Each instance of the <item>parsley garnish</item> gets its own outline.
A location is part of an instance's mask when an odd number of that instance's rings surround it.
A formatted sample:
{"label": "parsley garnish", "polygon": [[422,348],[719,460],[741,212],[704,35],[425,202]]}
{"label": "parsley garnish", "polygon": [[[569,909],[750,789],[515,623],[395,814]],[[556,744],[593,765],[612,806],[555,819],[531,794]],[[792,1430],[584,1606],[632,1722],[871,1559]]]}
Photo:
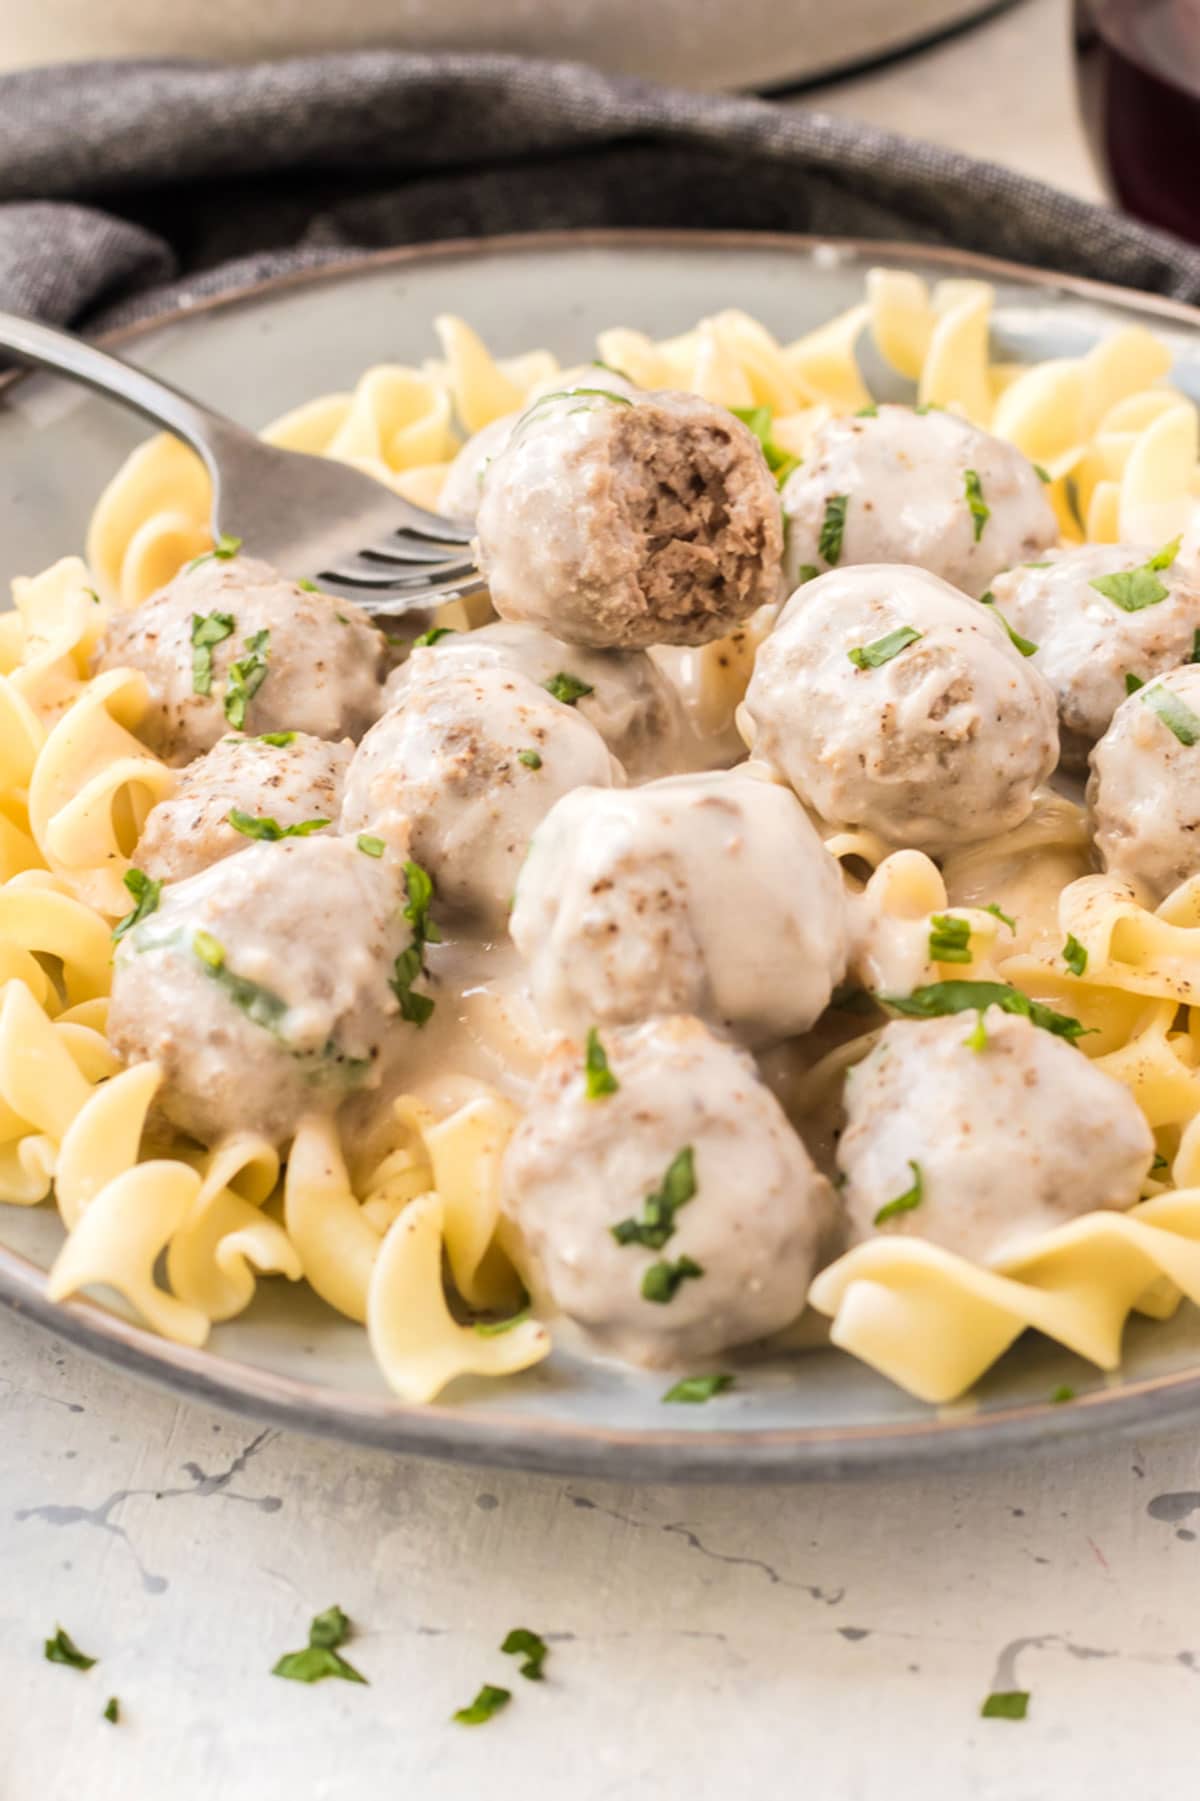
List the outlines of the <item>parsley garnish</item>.
{"label": "parsley garnish", "polygon": [[414,861],[407,860],[404,867],[408,898],[402,915],[412,926],[412,944],[396,957],[390,985],[400,1005],[401,1018],[420,1027],[427,1022],[436,1005],[432,997],[414,991],[413,984],[424,973],[424,951],[427,944],[440,942],[440,930],[428,915],[434,892],[433,882],[427,871]]}
{"label": "parsley garnish", "polygon": [[1016,920],[1001,909],[997,903],[990,903],[983,909],[998,918],[1004,924],[1015,934],[1016,930]]}
{"label": "parsley garnish", "polygon": [[1127,612],[1136,612],[1160,603],[1168,596],[1169,590],[1158,578],[1158,572],[1167,568],[1173,563],[1179,551],[1182,536],[1177,536],[1143,564],[1132,569],[1093,579],[1089,585]]}
{"label": "parsley garnish", "polygon": [[797,573],[797,586],[802,586],[815,579],[821,573],[818,566],[806,563],[799,566]]}
{"label": "parsley garnish", "polygon": [[281,748],[289,746],[294,742],[297,735],[295,731],[283,731],[259,735],[258,741],[276,748]]}
{"label": "parsley garnish", "polygon": [[113,929],[112,938],[117,942],[129,931],[158,908],[163,884],[162,880],[153,880],[139,869],[131,867],[123,876],[123,884],[136,901],[133,909],[123,917]]}
{"label": "parsley garnish", "polygon": [[1200,662],[1200,627],[1194,629],[1192,651],[1187,661],[1192,664]]}
{"label": "parsley garnish", "polygon": [[1132,672],[1126,672],[1124,676],[1125,691],[1127,695],[1133,695],[1145,686],[1145,680]]}
{"label": "parsley garnish", "polygon": [[241,548],[242,539],[222,532],[213,549],[194,558],[187,564],[184,573],[189,573],[210,560],[227,561],[235,557]]}
{"label": "parsley garnish", "polygon": [[1038,650],[1037,644],[1020,635],[1000,611],[995,601],[994,595],[989,591],[979,597],[980,603],[994,609],[995,615],[1003,626],[1013,646],[1025,657],[1033,656]]}
{"label": "parsley garnish", "polygon": [[1185,747],[1194,746],[1200,739],[1200,717],[1177,695],[1159,684],[1141,689],[1141,698]]}
{"label": "parsley garnish", "polygon": [[874,1217],[873,1223],[878,1226],[895,1217],[913,1210],[921,1204],[924,1197],[923,1188],[923,1177],[921,1167],[916,1161],[909,1159],[908,1163],[913,1177],[912,1185],[905,1191],[879,1208]]}
{"label": "parsley garnish", "polygon": [[81,1652],[69,1635],[62,1627],[58,1626],[53,1637],[44,1640],[44,1656],[46,1661],[85,1671],[93,1667],[98,1660]]}
{"label": "parsley garnish", "polygon": [[526,1679],[541,1681],[543,1677],[543,1666],[550,1648],[539,1635],[526,1628],[515,1628],[508,1632],[500,1648],[503,1654],[523,1657],[525,1661],[519,1666],[519,1674]]}
{"label": "parsley garnish", "polygon": [[980,477],[975,469],[965,469],[964,474],[964,490],[973,525],[974,542],[978,542],[991,515],[991,511],[984,499]]}
{"label": "parsley garnish", "polygon": [[726,1372],[684,1377],[661,1396],[663,1403],[701,1404],[730,1388],[735,1378]]}
{"label": "parsley garnish", "polygon": [[227,967],[224,946],[213,935],[202,929],[197,929],[192,936],[192,950],[209,974],[224,990],[230,999],[253,1023],[279,1037],[281,1024],[289,1009],[287,1003],[271,990],[250,979],[238,975]]}
{"label": "parsley garnish", "polygon": [[919,987],[908,996],[880,994],[878,998],[881,1003],[908,1017],[928,1019],[943,1017],[965,1011],[981,1012],[993,1004],[1008,1013],[1027,1018],[1035,1025],[1073,1042],[1087,1031],[1077,1019],[1058,1013],[1044,1004],[1033,1001],[1021,991],[1005,983],[955,979]]}
{"label": "parsley garnish", "polygon": [[988,1040],[986,1029],[984,1012],[981,1010],[977,1015],[976,1025],[968,1036],[963,1042],[965,1047],[979,1054],[987,1048]]}
{"label": "parsley garnish", "polygon": [[840,559],[842,552],[847,508],[849,495],[831,495],[826,500],[823,519],[818,538],[818,551],[823,560],[831,566],[835,566]]}
{"label": "parsley garnish", "polygon": [[1088,960],[1088,952],[1073,934],[1068,934],[1062,952],[1063,961],[1076,977],[1082,977],[1086,971]]}
{"label": "parsley garnish", "polygon": [[585,1077],[587,1098],[593,1101],[618,1091],[620,1084],[610,1068],[597,1028],[592,1026],[587,1033],[585,1056]]}
{"label": "parsley garnish", "polygon": [[313,593],[319,592],[316,583],[306,578],[296,581],[296,586],[303,591]]}
{"label": "parsley garnish", "polygon": [[330,824],[330,819],[316,818],[283,827],[271,816],[255,817],[233,807],[226,817],[228,823],[241,834],[253,840],[275,842],[288,838],[299,838],[306,837]]}
{"label": "parsley garnish", "polygon": [[1044,484],[1048,484],[1052,481],[1052,477],[1049,471],[1042,465],[1037,462],[1032,465],[1039,480]]}
{"label": "parsley garnish", "polygon": [[445,636],[457,634],[455,628],[440,626],[435,626],[428,629],[413,640],[412,648],[433,646]]}
{"label": "parsley garnish", "polygon": [[658,1188],[645,1196],[640,1219],[626,1218],[610,1228],[611,1234],[619,1245],[638,1244],[654,1249],[661,1249],[675,1232],[675,1214],[695,1196],[697,1186],[695,1177],[693,1148],[689,1145],[680,1150],[669,1165]]}
{"label": "parsley garnish", "polygon": [[854,417],[878,417],[878,409],[877,403],[871,403],[855,411]]}
{"label": "parsley garnish", "polygon": [[851,648],[847,654],[849,659],[858,669],[865,670],[881,667],[890,661],[909,645],[920,640],[923,635],[910,626],[904,625],[870,644]]}
{"label": "parsley garnish", "polygon": [[970,939],[971,934],[969,921],[945,914],[939,914],[930,916],[929,955],[932,961],[947,963],[967,963],[971,962]]}
{"label": "parsley garnish", "polygon": [[452,1716],[454,1722],[470,1725],[486,1723],[511,1700],[511,1691],[493,1684],[484,1684],[469,1706],[456,1710]]}
{"label": "parsley garnish", "polygon": [[991,1693],[984,1701],[980,1710],[981,1717],[1014,1720],[1025,1720],[1030,1696],[1028,1691],[1004,1691]]}
{"label": "parsley garnish", "polygon": [[265,627],[244,640],[243,647],[245,654],[230,666],[224,700],[224,712],[231,725],[237,730],[244,728],[248,704],[261,687],[267,676],[270,632]]}
{"label": "parsley garnish", "polygon": [[364,854],[376,859],[382,858],[386,847],[384,841],[379,837],[369,834],[359,834],[356,840],[357,849]]}
{"label": "parsley garnish", "polygon": [[313,1683],[329,1676],[365,1685],[368,1680],[340,1655],[339,1648],[350,1635],[350,1622],[339,1606],[335,1605],[314,1617],[310,1625],[308,1645],[304,1650],[283,1655],[270,1672],[274,1675],[306,1683]]}
{"label": "parsley garnish", "polygon": [[702,1267],[685,1254],[673,1263],[660,1261],[648,1267],[642,1277],[641,1290],[643,1298],[654,1303],[666,1304],[673,1300],[684,1280],[701,1277],[705,1273]]}
{"label": "parsley garnish", "polygon": [[593,687],[576,676],[568,672],[559,672],[541,685],[556,699],[566,705],[574,705],[581,699],[594,692]]}
{"label": "parsley garnish", "polygon": [[492,1337],[502,1335],[510,1331],[530,1317],[530,1309],[526,1307],[520,1311],[506,1318],[494,1321],[486,1320],[473,1322],[473,1329],[480,1337]]}
{"label": "parsley garnish", "polygon": [[1168,1160],[1160,1153],[1156,1151],[1154,1157],[1151,1167],[1152,1174],[1169,1168]]}
{"label": "parsley garnish", "polygon": [[539,770],[542,766],[542,757],[535,749],[523,749],[518,754],[518,761],[526,767],[532,770]]}
{"label": "parsley garnish", "polygon": [[108,1701],[103,1711],[102,1718],[108,1722],[115,1724],[119,1722],[119,1702],[117,1696],[111,1696]]}
{"label": "parsley garnish", "polygon": [[801,463],[801,458],[787,451],[775,442],[771,436],[772,410],[765,406],[730,409],[736,417],[748,427],[758,441],[769,469],[775,475],[778,486],[782,487],[788,477]]}
{"label": "parsley garnish", "polygon": [[206,696],[211,695],[213,668],[212,650],[214,646],[229,637],[235,629],[235,621],[232,615],[220,611],[205,615],[193,614],[191,628],[192,660],[192,684],[194,693]]}
{"label": "parsley garnish", "polygon": [[1052,1404],[1063,1404],[1076,1398],[1076,1392],[1071,1386],[1063,1384],[1053,1390],[1049,1398]]}

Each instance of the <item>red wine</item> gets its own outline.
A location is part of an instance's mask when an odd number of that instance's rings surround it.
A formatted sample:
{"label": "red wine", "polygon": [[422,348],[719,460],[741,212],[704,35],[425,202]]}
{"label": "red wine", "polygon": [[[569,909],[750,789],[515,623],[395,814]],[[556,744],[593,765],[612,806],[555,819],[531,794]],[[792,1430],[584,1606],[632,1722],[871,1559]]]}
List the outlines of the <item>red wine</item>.
{"label": "red wine", "polygon": [[1200,243],[1200,0],[1076,0],[1076,32],[1083,111],[1093,149],[1120,204],[1137,217]]}

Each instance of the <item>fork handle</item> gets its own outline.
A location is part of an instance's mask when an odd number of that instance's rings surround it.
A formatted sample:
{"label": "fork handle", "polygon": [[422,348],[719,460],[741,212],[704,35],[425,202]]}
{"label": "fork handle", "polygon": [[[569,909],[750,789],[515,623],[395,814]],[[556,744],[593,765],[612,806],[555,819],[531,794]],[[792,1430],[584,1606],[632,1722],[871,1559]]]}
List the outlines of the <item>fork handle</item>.
{"label": "fork handle", "polygon": [[203,459],[211,474],[215,475],[219,442],[251,436],[231,421],[194,400],[180,390],[70,332],[22,316],[0,311],[0,348],[24,363],[71,378],[126,406],[185,440]]}

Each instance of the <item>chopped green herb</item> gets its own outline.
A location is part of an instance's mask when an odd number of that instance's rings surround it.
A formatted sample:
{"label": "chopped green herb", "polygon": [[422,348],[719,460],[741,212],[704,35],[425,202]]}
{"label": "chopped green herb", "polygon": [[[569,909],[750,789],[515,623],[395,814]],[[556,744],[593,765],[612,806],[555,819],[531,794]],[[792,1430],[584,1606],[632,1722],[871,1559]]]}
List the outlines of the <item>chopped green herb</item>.
{"label": "chopped green herb", "polygon": [[193,614],[191,626],[192,666],[192,684],[194,693],[206,696],[211,693],[213,670],[212,650],[214,646],[229,637],[235,629],[235,621],[232,615],[220,611],[205,615]]}
{"label": "chopped green herb", "polygon": [[487,1722],[511,1700],[511,1690],[485,1683],[469,1706],[456,1710],[452,1716],[453,1721],[468,1725],[475,1725]]}
{"label": "chopped green herb", "polygon": [[315,818],[284,827],[270,816],[254,817],[235,807],[226,816],[227,822],[240,834],[254,840],[276,842],[288,838],[299,838],[306,837],[332,823],[326,818]]}
{"label": "chopped green herb", "polygon": [[506,1318],[494,1321],[486,1320],[473,1322],[473,1329],[480,1337],[492,1337],[505,1334],[531,1317],[529,1308],[525,1307],[520,1311]]}
{"label": "chopped green herb", "polygon": [[542,757],[535,749],[523,749],[518,754],[518,761],[526,767],[532,770],[539,770],[542,766]]}
{"label": "chopped green herb", "polygon": [[412,648],[433,646],[447,635],[457,635],[456,629],[442,626],[435,626],[428,629],[417,637],[413,642]]}
{"label": "chopped green herb", "polygon": [[44,1656],[47,1661],[84,1671],[93,1667],[98,1660],[81,1652],[66,1631],[59,1625],[53,1637],[44,1640]]}
{"label": "chopped green herb", "polygon": [[969,921],[946,914],[937,914],[930,917],[929,954],[931,961],[947,963],[969,963],[972,959],[970,944],[971,929]]}
{"label": "chopped green herb", "polygon": [[911,1211],[920,1206],[924,1197],[923,1190],[923,1176],[920,1164],[910,1158],[909,1165],[913,1178],[912,1185],[894,1199],[881,1206],[874,1216],[874,1224],[878,1226],[897,1216]]}
{"label": "chopped green herb", "polygon": [[807,563],[799,566],[797,573],[797,586],[802,586],[817,578],[820,573],[819,566]]}
{"label": "chopped green herb", "polygon": [[500,1648],[502,1654],[520,1656],[525,1660],[519,1667],[519,1674],[526,1679],[543,1680],[543,1666],[550,1648],[539,1635],[525,1628],[514,1628],[507,1634]]}
{"label": "chopped green herb", "polygon": [[878,417],[878,405],[873,402],[857,410],[854,417]]}
{"label": "chopped green herb", "polygon": [[316,584],[307,578],[297,580],[296,586],[303,591],[312,593],[319,592]]}
{"label": "chopped green herb", "polygon": [[641,1290],[643,1298],[654,1303],[665,1304],[673,1300],[684,1280],[702,1277],[704,1269],[686,1254],[674,1262],[660,1261],[648,1267],[642,1277]]}
{"label": "chopped green herb", "polygon": [[289,746],[294,742],[297,735],[295,731],[284,731],[259,735],[258,741],[276,748],[281,748]]}
{"label": "chopped green herb", "polygon": [[1049,1397],[1051,1404],[1063,1404],[1076,1398],[1076,1392],[1073,1387],[1063,1384],[1054,1389]]}
{"label": "chopped green herb", "polygon": [[991,511],[984,499],[980,477],[975,469],[965,469],[964,474],[964,489],[968,507],[972,518],[974,541],[978,542],[991,515]]}
{"label": "chopped green herb", "polygon": [[1169,1168],[1168,1160],[1160,1153],[1156,1151],[1151,1167],[1151,1174],[1166,1170]]}
{"label": "chopped green herb", "polygon": [[236,730],[244,729],[248,704],[260,689],[268,674],[269,641],[270,631],[265,628],[254,633],[243,641],[244,655],[232,664],[229,671],[223,705],[226,717]]}
{"label": "chopped green herb", "polygon": [[914,413],[918,416],[925,416],[934,411],[941,411],[946,409],[937,403],[918,403],[913,408]]}
{"label": "chopped green herb", "polygon": [[136,901],[133,909],[123,917],[113,929],[112,936],[116,942],[144,919],[155,912],[159,905],[163,880],[153,880],[142,871],[132,867],[123,875],[123,884]]}
{"label": "chopped green herb", "polygon": [[989,591],[979,597],[981,603],[994,609],[995,615],[1003,626],[1013,646],[1025,657],[1033,656],[1038,651],[1038,645],[1020,635],[1000,611],[993,594]]}
{"label": "chopped green herb", "polygon": [[684,1377],[661,1396],[663,1403],[702,1404],[733,1386],[734,1377],[726,1372]]}
{"label": "chopped green herb", "polygon": [[1040,569],[1052,566],[1050,560],[1040,560],[1023,563],[1021,567],[1032,569]]}
{"label": "chopped green herb", "polygon": [[800,466],[801,459],[777,444],[771,436],[772,410],[765,406],[730,409],[751,431],[758,440],[768,467],[775,476],[778,485],[782,487],[790,474]]}
{"label": "chopped green herb", "polygon": [[1166,569],[1175,561],[1182,538],[1177,536],[1143,564],[1128,570],[1093,579],[1089,585],[1127,612],[1136,612],[1160,603],[1168,596],[1169,590],[1157,577],[1157,572]]}
{"label": "chopped green herb", "polygon": [[541,685],[556,699],[566,705],[574,705],[581,699],[594,692],[593,686],[568,672],[559,672]]}
{"label": "chopped green herb", "polygon": [[1030,1696],[1028,1691],[1004,1691],[991,1693],[983,1702],[980,1711],[981,1717],[1014,1720],[1025,1720]]}
{"label": "chopped green herb", "polygon": [[621,1245],[636,1244],[655,1249],[661,1249],[673,1235],[676,1228],[675,1216],[679,1209],[692,1200],[697,1190],[693,1148],[689,1145],[680,1150],[667,1168],[658,1189],[651,1191],[644,1199],[640,1220],[628,1217],[610,1228],[612,1236]]}
{"label": "chopped green herb", "polygon": [[1068,934],[1062,952],[1063,961],[1076,977],[1082,977],[1086,971],[1088,960],[1088,952],[1073,934]]}
{"label": "chopped green herb", "polygon": [[1140,698],[1159,718],[1185,747],[1194,746],[1200,739],[1200,717],[1180,697],[1160,684],[1140,690]]}
{"label": "chopped green herb", "polygon": [[908,625],[904,625],[870,644],[851,648],[847,654],[850,661],[861,670],[873,669],[885,665],[911,644],[920,640],[923,634]]}
{"label": "chopped green herb", "polygon": [[383,839],[370,834],[359,834],[356,840],[357,849],[364,854],[375,859],[383,858],[386,846]]}
{"label": "chopped green herb", "polygon": [[849,495],[831,495],[826,500],[823,518],[818,540],[818,551],[823,560],[831,566],[836,566],[842,554],[846,517]]}
{"label": "chopped green herb", "polygon": [[224,947],[213,935],[202,929],[198,929],[193,933],[192,946],[195,955],[211,970],[219,970],[224,967],[225,959]]}
{"label": "chopped green herb", "polygon": [[1016,930],[1016,920],[1001,909],[997,903],[989,903],[983,910],[993,915],[1003,923],[1015,934]]}
{"label": "chopped green herb", "polygon": [[1132,672],[1126,672],[1124,678],[1125,691],[1127,695],[1133,695],[1145,686],[1145,680]]}
{"label": "chopped green herb", "polygon": [[119,1703],[117,1696],[111,1696],[108,1701],[103,1711],[102,1718],[108,1722],[114,1724],[119,1723],[120,1714]]}
{"label": "chopped green herb", "polygon": [[1195,628],[1193,635],[1192,651],[1188,659],[1189,663],[1194,664],[1200,662],[1200,628]]}
{"label": "chopped green herb", "polygon": [[594,1025],[587,1033],[585,1056],[585,1078],[587,1099],[594,1100],[618,1092],[619,1082],[611,1070],[597,1029]]}
{"label": "chopped green herb", "polygon": [[337,621],[345,625],[350,625],[352,622],[349,617],[340,611],[338,611],[334,614]]}
{"label": "chopped green herb", "polygon": [[194,558],[186,566],[184,573],[189,573],[210,560],[226,561],[235,557],[241,548],[242,539],[222,532],[213,549]]}
{"label": "chopped green herb", "polygon": [[95,605],[101,605],[101,599],[96,590],[90,587],[85,587],[84,591],[90,598]]}
{"label": "chopped green herb", "polygon": [[192,937],[192,949],[209,974],[223,989],[232,1003],[242,1011],[252,1023],[278,1037],[282,1037],[282,1023],[289,1010],[288,1005],[279,995],[251,979],[239,975],[227,967],[225,950],[218,940],[204,930],[196,930]]}
{"label": "chopped green herb", "polygon": [[592,358],[591,366],[597,367],[617,376],[625,381],[630,379],[623,370],[601,358]]}
{"label": "chopped green herb", "polygon": [[969,1035],[963,1042],[965,1047],[977,1053],[981,1053],[987,1048],[988,1040],[986,1029],[984,1012],[980,1011],[977,1015],[976,1024]]}
{"label": "chopped green herb", "polygon": [[401,1019],[420,1027],[424,1025],[431,1016],[436,1004],[433,998],[416,991],[413,986],[423,973],[423,962],[421,950],[415,943],[396,957],[389,984],[399,1003]]}
{"label": "chopped green herb", "polygon": [[308,1644],[304,1650],[283,1655],[270,1672],[275,1676],[311,1684],[329,1676],[365,1685],[367,1679],[340,1655],[339,1648],[350,1635],[350,1623],[344,1612],[336,1604],[314,1617],[310,1625]]}
{"label": "chopped green herb", "polygon": [[396,958],[390,985],[400,1004],[401,1017],[408,1022],[423,1027],[434,1010],[436,1004],[430,996],[416,992],[413,985],[424,972],[424,952],[427,944],[440,942],[440,930],[428,915],[434,894],[433,882],[427,871],[409,859],[404,866],[407,894],[403,917],[413,926],[412,944]]}
{"label": "chopped green herb", "polygon": [[1032,1000],[1021,991],[1005,983],[954,979],[919,987],[907,996],[883,994],[878,997],[881,1003],[908,1017],[931,1019],[968,1011],[980,1012],[994,1004],[1007,1013],[1027,1018],[1035,1025],[1073,1042],[1086,1031],[1079,1021]]}
{"label": "chopped green herb", "polygon": [[1042,465],[1037,462],[1032,465],[1039,480],[1044,484],[1049,484],[1053,479],[1049,471]]}

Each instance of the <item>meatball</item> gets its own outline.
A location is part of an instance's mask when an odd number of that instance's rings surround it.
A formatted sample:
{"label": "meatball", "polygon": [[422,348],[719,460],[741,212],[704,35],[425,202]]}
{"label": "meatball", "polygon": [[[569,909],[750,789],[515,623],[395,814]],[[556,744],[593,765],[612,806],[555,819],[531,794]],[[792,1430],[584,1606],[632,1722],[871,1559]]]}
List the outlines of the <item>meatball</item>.
{"label": "meatball", "polygon": [[[972,1014],[888,1025],[867,1057],[849,1073],[845,1092],[846,1125],[836,1152],[851,1240],[857,1243],[880,1231],[918,1236],[979,1264],[994,1263],[1018,1252],[1029,1240],[1081,1214],[1104,1208],[1124,1209],[1135,1203],[1156,1150],[1150,1128],[1130,1092],[1061,1037],[992,1006],[978,1022]],[[986,1042],[975,1048],[977,1026]]]}
{"label": "meatball", "polygon": [[515,669],[552,693],[557,689],[597,730],[633,782],[648,779],[679,765],[686,728],[682,703],[676,690],[646,652],[600,652],[567,645],[531,624],[501,621],[468,633],[451,632],[429,647],[418,647],[389,680],[384,694],[390,706],[398,702],[413,685],[481,668]]}
{"label": "meatball", "polygon": [[480,667],[440,681],[415,683],[367,734],[350,764],[341,819],[342,831],[380,830],[385,836],[397,819],[411,826],[413,855],[430,873],[443,903],[488,928],[505,923],[519,869],[535,828],[557,799],[574,787],[622,785],[625,775],[593,725],[524,675],[502,667]]}
{"label": "meatball", "polygon": [[355,604],[302,588],[256,558],[214,554],[193,563],[138,608],[113,618],[98,649],[94,670],[133,667],[147,675],[151,703],[138,729],[148,746],[174,765],[184,765],[213,747],[231,726],[253,733],[299,730],[324,739],[359,738],[380,712],[385,641]]}
{"label": "meatball", "polygon": [[593,1023],[618,1024],[665,1013],[692,1013],[753,1045],[809,1030],[826,1007],[847,966],[847,907],[841,873],[794,796],[784,786],[740,772],[680,776],[619,792],[580,788],[559,801],[537,830],[520,876],[509,930],[530,965],[532,995],[545,1023],[579,1032]]}
{"label": "meatball", "polygon": [[778,492],[753,433],[727,410],[692,395],[665,391],[632,398],[609,387],[602,371],[598,389],[545,397],[524,412],[507,444],[486,469],[477,520],[479,557],[497,611],[506,618],[531,621],[569,642],[600,648],[640,648],[663,643],[697,645],[721,637],[778,594],[782,536]]}
{"label": "meatball", "polygon": [[305,1113],[335,1106],[352,1090],[376,1085],[375,1067],[387,1034],[418,1029],[400,1021],[402,985],[395,961],[412,943],[412,926],[404,919],[405,889],[400,855],[368,856],[350,839],[318,837],[252,845],[238,856],[164,889],[158,908],[119,941],[107,1031],[114,1049],[126,1062],[153,1060],[164,1069],[161,1110],[177,1128],[209,1146],[226,1133],[251,1130],[282,1144]]}
{"label": "meatball", "polygon": [[1106,870],[1137,883],[1155,905],[1186,879],[1200,872],[1200,665],[1188,665],[1166,674],[1132,694],[1117,709],[1109,727],[1092,752],[1088,795],[1097,851]]}
{"label": "meatball", "polygon": [[1200,630],[1200,571],[1174,558],[1161,568],[1152,567],[1157,555],[1153,548],[1111,544],[1070,547],[1048,552],[1044,560],[999,575],[993,587],[995,602],[1015,630],[1038,646],[1033,661],[1055,690],[1059,712],[1062,764],[1069,769],[1085,769],[1089,750],[1103,734],[1128,690],[1127,677],[1142,682],[1192,660]]}
{"label": "meatball", "polygon": [[1035,468],[1017,449],[953,414],[936,409],[923,413],[898,405],[880,405],[873,413],[831,420],[816,433],[802,465],[787,480],[782,494],[787,542],[785,569],[790,586],[802,580],[804,571],[864,563],[906,563],[922,567],[975,597],[983,593],[999,571],[1039,555],[1059,539],[1057,522]]}
{"label": "meatball", "polygon": [[1058,749],[1054,695],[1047,682],[1015,648],[994,612],[924,571],[905,566],[867,565],[828,574],[797,590],[759,651],[741,717],[755,754],[782,770],[802,800],[831,824],[865,826],[891,843],[939,854],[966,843],[996,836],[1024,821],[1032,809],[1035,788],[1054,770]]}
{"label": "meatball", "polygon": [[667,1018],[607,1034],[603,1041],[612,1088],[590,1099],[582,1043],[563,1039],[553,1048],[504,1158],[503,1206],[519,1232],[534,1292],[585,1328],[605,1349],[639,1364],[658,1365],[704,1356],[778,1331],[800,1313],[832,1209],[832,1192],[748,1056],[689,1018]]}
{"label": "meatball", "polygon": [[[342,785],[354,747],[349,739],[335,744],[302,733],[270,734],[267,739],[228,735],[184,770],[171,796],[151,809],[137,846],[136,863],[148,876],[161,881],[180,881],[249,846],[257,837],[268,838],[315,822],[334,823],[340,810]],[[241,830],[230,821],[234,812],[247,816]]]}

